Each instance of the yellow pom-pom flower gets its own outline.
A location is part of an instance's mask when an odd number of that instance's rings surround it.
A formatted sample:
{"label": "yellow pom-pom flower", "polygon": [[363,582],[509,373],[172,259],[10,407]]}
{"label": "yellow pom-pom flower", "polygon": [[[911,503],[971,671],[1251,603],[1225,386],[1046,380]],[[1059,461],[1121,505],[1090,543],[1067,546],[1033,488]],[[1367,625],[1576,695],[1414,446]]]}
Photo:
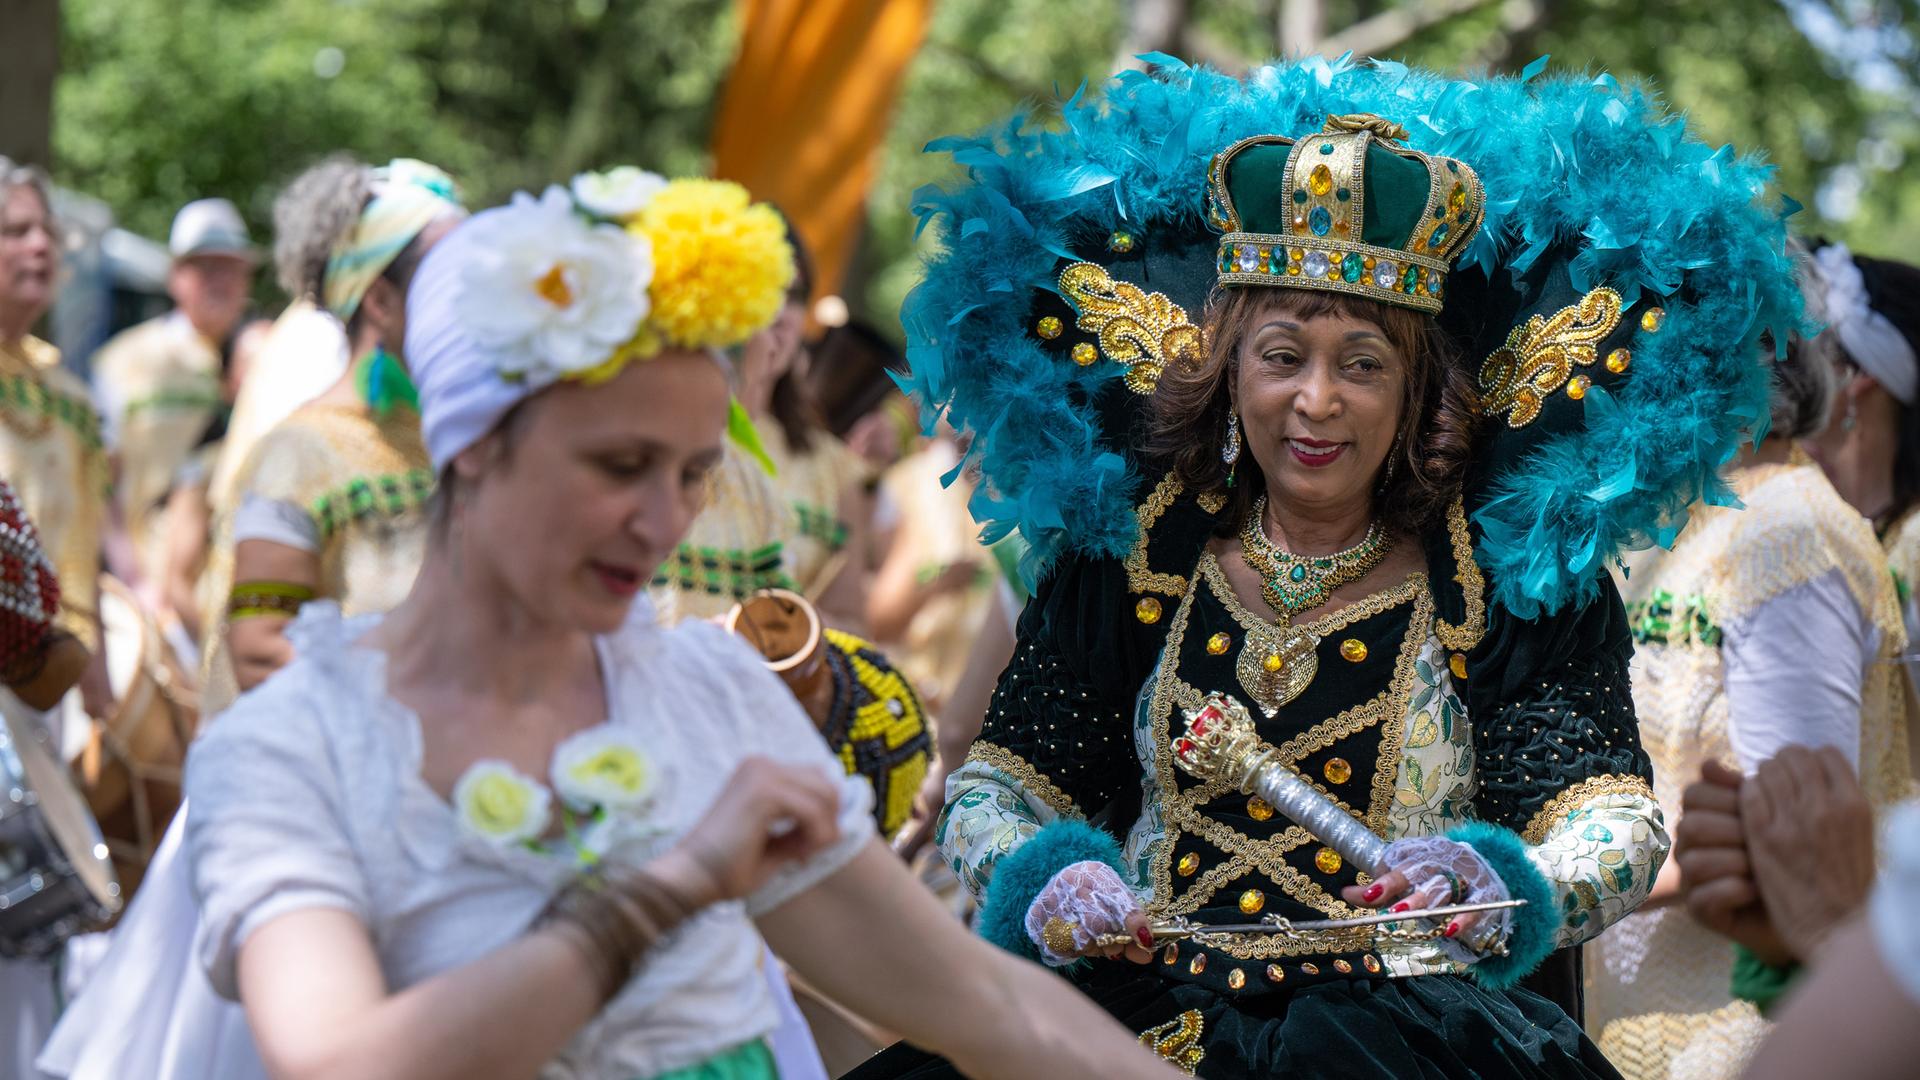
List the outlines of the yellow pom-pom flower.
{"label": "yellow pom-pom flower", "polygon": [[646,236],[652,244],[654,264],[648,327],[668,343],[691,348],[728,347],[740,344],[774,320],[796,272],[783,220],[769,205],[753,203],[747,189],[728,181],[683,179],[670,182],[652,197],[629,229]]}

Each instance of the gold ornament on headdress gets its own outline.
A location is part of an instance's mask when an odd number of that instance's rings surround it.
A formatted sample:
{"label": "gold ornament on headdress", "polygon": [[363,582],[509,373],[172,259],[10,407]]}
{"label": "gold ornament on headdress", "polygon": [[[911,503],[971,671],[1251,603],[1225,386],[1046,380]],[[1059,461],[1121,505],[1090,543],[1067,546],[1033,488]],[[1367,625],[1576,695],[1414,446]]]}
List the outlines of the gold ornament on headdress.
{"label": "gold ornament on headdress", "polygon": [[1167,365],[1175,361],[1196,366],[1204,358],[1206,346],[1203,331],[1193,324],[1185,310],[1162,293],[1148,293],[1129,282],[1115,281],[1103,267],[1083,262],[1066,266],[1059,278],[1060,289],[1078,310],[1077,328],[1097,334],[1101,352],[1110,360],[1128,365],[1125,384],[1137,393],[1151,394]]}
{"label": "gold ornament on headdress", "polygon": [[1504,345],[1485,360],[1479,375],[1483,415],[1506,413],[1509,428],[1521,429],[1537,418],[1547,398],[1568,382],[1575,366],[1590,367],[1598,358],[1598,346],[1620,323],[1623,298],[1611,288],[1599,287],[1547,318],[1536,314],[1511,331]]}

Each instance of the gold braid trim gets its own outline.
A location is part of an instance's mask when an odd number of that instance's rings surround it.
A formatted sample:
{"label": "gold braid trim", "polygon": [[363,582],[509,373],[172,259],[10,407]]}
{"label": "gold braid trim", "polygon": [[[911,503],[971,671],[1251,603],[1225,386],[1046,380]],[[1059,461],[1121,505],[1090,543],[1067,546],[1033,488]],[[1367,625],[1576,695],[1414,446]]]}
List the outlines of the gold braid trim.
{"label": "gold braid trim", "polygon": [[1183,597],[1187,588],[1187,579],[1183,576],[1153,572],[1148,565],[1148,547],[1151,529],[1185,489],[1171,470],[1162,479],[1150,495],[1136,510],[1138,533],[1135,544],[1124,562],[1130,590],[1137,593],[1157,593],[1176,598]]}
{"label": "gold braid trim", "polygon": [[1457,495],[1448,509],[1447,523],[1456,569],[1455,579],[1462,589],[1466,610],[1464,622],[1457,627],[1443,620],[1435,619],[1435,633],[1444,648],[1457,652],[1468,652],[1477,645],[1486,632],[1485,578],[1474,557],[1462,501]]}
{"label": "gold braid trim", "polygon": [[1655,797],[1647,781],[1637,776],[1613,774],[1603,774],[1579,782],[1559,792],[1532,816],[1521,835],[1528,845],[1538,845],[1544,842],[1551,831],[1582,805],[1599,797],[1622,794],[1639,795],[1651,800]]}
{"label": "gold braid trim", "polygon": [[1066,793],[1019,755],[996,744],[976,740],[969,750],[966,760],[980,762],[1009,775],[1029,793],[1040,799],[1064,817],[1083,818],[1084,814]]}

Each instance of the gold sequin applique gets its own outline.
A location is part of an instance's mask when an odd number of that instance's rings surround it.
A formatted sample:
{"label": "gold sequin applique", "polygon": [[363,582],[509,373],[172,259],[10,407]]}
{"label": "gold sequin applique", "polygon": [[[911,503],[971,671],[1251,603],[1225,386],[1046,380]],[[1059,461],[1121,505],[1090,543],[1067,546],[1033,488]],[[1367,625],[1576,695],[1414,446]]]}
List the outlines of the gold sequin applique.
{"label": "gold sequin applique", "polygon": [[1061,290],[1079,312],[1078,328],[1098,335],[1101,352],[1110,360],[1128,365],[1125,383],[1138,394],[1151,394],[1167,364],[1177,361],[1195,365],[1204,357],[1204,335],[1183,309],[1162,293],[1147,293],[1134,284],[1112,280],[1105,268],[1085,262],[1068,265],[1058,278]]}
{"label": "gold sequin applique", "polygon": [[1599,344],[1619,325],[1622,307],[1621,295],[1609,288],[1599,287],[1547,318],[1536,314],[1510,332],[1505,344],[1484,361],[1479,378],[1484,413],[1490,416],[1507,412],[1507,425],[1515,430],[1526,426],[1537,418],[1546,399],[1568,382],[1575,366],[1590,366],[1597,361]]}

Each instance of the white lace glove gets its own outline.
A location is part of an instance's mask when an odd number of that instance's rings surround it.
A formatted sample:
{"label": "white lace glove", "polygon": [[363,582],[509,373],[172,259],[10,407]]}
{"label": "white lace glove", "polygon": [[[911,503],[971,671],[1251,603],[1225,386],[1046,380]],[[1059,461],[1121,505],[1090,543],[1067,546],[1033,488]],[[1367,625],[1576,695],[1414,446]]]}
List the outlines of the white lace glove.
{"label": "white lace glove", "polygon": [[[1057,872],[1030,905],[1023,925],[1048,966],[1060,967],[1080,959],[1096,936],[1125,932],[1127,919],[1141,907],[1133,891],[1108,864],[1090,860],[1072,864]],[[1074,947],[1071,953],[1057,952],[1049,943],[1046,928],[1053,919],[1062,920],[1070,930]]]}
{"label": "white lace glove", "polygon": [[[1512,898],[1502,878],[1471,846],[1442,837],[1406,837],[1389,844],[1384,856],[1386,870],[1399,872],[1408,882],[1410,891],[1399,899],[1415,910],[1461,903],[1499,902]],[[1474,963],[1505,942],[1512,929],[1512,911],[1508,909],[1459,917],[1465,926],[1460,935],[1436,939],[1442,951],[1457,962]]]}

